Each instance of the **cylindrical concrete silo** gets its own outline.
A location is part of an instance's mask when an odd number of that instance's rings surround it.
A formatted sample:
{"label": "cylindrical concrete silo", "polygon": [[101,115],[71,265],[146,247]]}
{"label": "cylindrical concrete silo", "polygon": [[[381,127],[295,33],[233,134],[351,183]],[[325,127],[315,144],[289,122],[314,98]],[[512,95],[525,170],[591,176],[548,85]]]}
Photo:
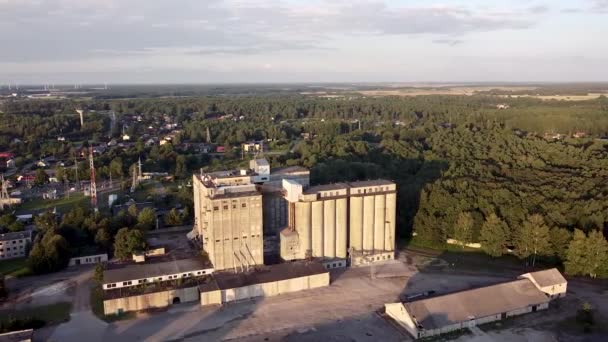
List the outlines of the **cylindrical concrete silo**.
{"label": "cylindrical concrete silo", "polygon": [[366,195],[363,199],[363,250],[368,251],[373,250],[374,244],[374,219],[375,201],[373,195]]}
{"label": "cylindrical concrete silo", "polygon": [[323,224],[324,230],[324,239],[323,243],[324,247],[324,256],[330,258],[334,258],[336,254],[336,201],[332,199],[323,201],[324,207],[324,220]]}
{"label": "cylindrical concrete silo", "polygon": [[393,251],[394,249],[396,237],[396,193],[391,193],[386,195],[386,199],[385,238],[385,250],[389,251]]}
{"label": "cylindrical concrete silo", "polygon": [[363,209],[363,198],[354,196],[350,198],[350,211],[349,215],[350,227],[350,248],[359,251],[363,250]]}
{"label": "cylindrical concrete silo", "polygon": [[313,201],[312,204],[312,257],[323,257],[324,248],[323,243],[323,228],[324,218],[323,201]]}
{"label": "cylindrical concrete silo", "polygon": [[312,251],[311,228],[311,202],[297,202],[295,205],[296,212],[295,219],[295,228],[298,233],[300,241],[300,252],[302,258],[306,257],[308,251]]}
{"label": "cylindrical concrete silo", "polygon": [[386,210],[385,205],[385,194],[374,195],[375,206],[374,215],[374,250],[384,250],[385,244],[385,214]]}
{"label": "cylindrical concrete silo", "polygon": [[336,257],[341,258],[346,258],[347,250],[347,198],[341,198],[336,200]]}

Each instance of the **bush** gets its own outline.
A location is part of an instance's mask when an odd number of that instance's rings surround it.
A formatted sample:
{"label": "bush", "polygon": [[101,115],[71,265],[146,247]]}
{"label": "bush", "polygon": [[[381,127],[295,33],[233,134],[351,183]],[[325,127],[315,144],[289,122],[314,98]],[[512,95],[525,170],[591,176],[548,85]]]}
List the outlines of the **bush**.
{"label": "bush", "polygon": [[583,332],[587,333],[591,332],[594,322],[593,312],[590,303],[583,303],[582,308],[577,311],[576,319],[577,323],[583,327]]}

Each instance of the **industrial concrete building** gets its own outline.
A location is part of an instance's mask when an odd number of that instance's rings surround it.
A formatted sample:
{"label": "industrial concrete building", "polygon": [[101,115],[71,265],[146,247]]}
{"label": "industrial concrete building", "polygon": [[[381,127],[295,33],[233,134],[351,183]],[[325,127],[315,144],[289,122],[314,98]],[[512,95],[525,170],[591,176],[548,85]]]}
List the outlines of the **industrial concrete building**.
{"label": "industrial concrete building", "polygon": [[108,290],[147,284],[165,282],[179,279],[183,279],[208,275],[213,273],[213,267],[199,258],[188,258],[190,259],[169,260],[161,259],[154,262],[144,263],[136,263],[132,262],[115,264],[110,264],[103,274],[103,278],[102,289]]}
{"label": "industrial concrete building", "polygon": [[243,268],[263,264],[263,240],[262,227],[263,223],[262,212],[262,195],[252,180],[252,174],[245,170],[238,171],[227,171],[193,175],[195,222],[195,232],[201,240],[204,248],[216,270]]}
{"label": "industrial concrete building", "polygon": [[282,195],[282,179],[293,179],[305,185],[309,185],[309,171],[301,167],[289,167],[270,170],[270,166],[266,159],[255,159],[250,161],[249,170],[223,171],[193,176],[195,213],[195,227],[188,237],[200,239],[216,270],[246,268],[264,263],[264,254],[278,254],[278,235],[281,228],[285,227],[287,220],[287,203]]}
{"label": "industrial concrete building", "polygon": [[231,302],[256,298],[275,296],[287,293],[328,286],[330,281],[329,273],[319,262],[293,262],[266,266],[253,272],[245,273],[236,273],[224,272],[214,273],[211,281],[199,286],[201,297],[201,305],[225,304]]}
{"label": "industrial concrete building", "polygon": [[108,257],[107,253],[100,253],[102,254],[89,255],[73,257],[69,259],[68,266],[75,266],[80,265],[95,264],[108,261]]}
{"label": "industrial concrete building", "polygon": [[214,271],[211,265],[200,257],[174,260],[161,256],[157,256],[145,263],[130,262],[110,264],[103,274],[103,280],[102,287],[104,291],[103,296],[104,311],[105,315],[164,307],[178,303],[198,301],[199,297],[198,286],[208,281],[210,275]]}
{"label": "industrial concrete building", "polygon": [[282,183],[283,179],[296,181],[304,186],[309,186],[310,182],[310,171],[305,168],[297,166],[278,168],[271,170],[268,181],[261,184],[259,188],[263,195],[263,212],[264,232],[265,236],[278,238],[280,232],[287,224],[287,219],[288,209],[287,202],[283,196],[283,190]]}
{"label": "industrial concrete building", "polygon": [[289,204],[288,225],[281,233],[281,257],[285,260],[292,260],[310,258],[320,258],[330,268],[336,263],[340,266],[345,265],[341,261],[349,257],[352,265],[357,265],[386,260],[394,258],[396,207],[396,185],[392,182],[383,180],[343,183],[306,187],[296,181],[284,180],[283,185],[286,200]]}
{"label": "industrial concrete building", "polygon": [[31,243],[31,235],[32,235],[30,231],[22,231],[20,232],[12,232],[0,234],[0,260],[26,257],[28,255],[29,247]]}
{"label": "industrial concrete building", "polygon": [[551,300],[565,295],[567,282],[556,268],[544,271],[528,273],[521,276],[516,280],[494,285],[415,301],[385,304],[385,312],[415,338],[422,338],[434,336],[491,322],[531,312],[547,309]]}

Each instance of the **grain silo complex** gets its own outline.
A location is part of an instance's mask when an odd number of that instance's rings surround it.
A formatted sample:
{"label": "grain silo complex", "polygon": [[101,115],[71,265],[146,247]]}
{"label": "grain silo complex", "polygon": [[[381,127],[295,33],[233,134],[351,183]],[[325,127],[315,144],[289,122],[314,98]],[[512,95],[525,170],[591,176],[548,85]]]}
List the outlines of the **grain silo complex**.
{"label": "grain silo complex", "polygon": [[295,181],[285,179],[283,186],[288,205],[288,225],[281,233],[281,257],[285,260],[319,258],[329,267],[345,266],[347,257],[354,266],[394,258],[394,247],[396,211],[396,186],[393,182],[382,180],[330,184],[310,187],[307,188]]}

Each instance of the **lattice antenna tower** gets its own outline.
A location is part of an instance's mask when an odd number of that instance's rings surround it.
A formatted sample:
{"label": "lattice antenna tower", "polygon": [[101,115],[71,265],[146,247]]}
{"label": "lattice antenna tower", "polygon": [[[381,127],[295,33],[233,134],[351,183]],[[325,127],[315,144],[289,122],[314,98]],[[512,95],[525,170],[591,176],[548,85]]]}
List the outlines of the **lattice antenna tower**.
{"label": "lattice antenna tower", "polygon": [[1,188],[0,195],[0,210],[4,210],[5,206],[6,204],[6,206],[10,205],[9,198],[8,189],[8,185],[4,178],[4,174],[0,175]]}

